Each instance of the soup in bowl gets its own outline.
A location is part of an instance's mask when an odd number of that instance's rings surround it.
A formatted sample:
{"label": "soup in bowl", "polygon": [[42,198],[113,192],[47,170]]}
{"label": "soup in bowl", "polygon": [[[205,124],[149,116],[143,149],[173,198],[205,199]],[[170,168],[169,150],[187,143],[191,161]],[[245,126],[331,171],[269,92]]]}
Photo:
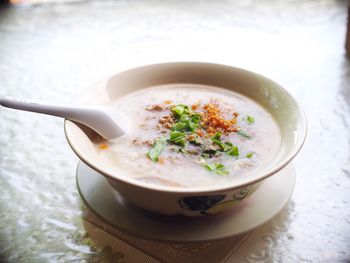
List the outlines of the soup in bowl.
{"label": "soup in bowl", "polygon": [[95,86],[76,100],[80,104],[102,104],[125,114],[129,120],[130,132],[123,136],[113,140],[107,141],[82,126],[67,120],[65,122],[65,130],[68,142],[82,161],[106,177],[109,183],[130,202],[147,210],[169,215],[180,214],[190,216],[213,214],[226,210],[239,203],[253,193],[266,178],[278,172],[291,161],[303,144],[306,133],[306,122],[304,114],[292,96],[277,84],[270,80],[257,74],[240,69],[217,64],[184,62],[151,65],[133,69],[117,74]]}

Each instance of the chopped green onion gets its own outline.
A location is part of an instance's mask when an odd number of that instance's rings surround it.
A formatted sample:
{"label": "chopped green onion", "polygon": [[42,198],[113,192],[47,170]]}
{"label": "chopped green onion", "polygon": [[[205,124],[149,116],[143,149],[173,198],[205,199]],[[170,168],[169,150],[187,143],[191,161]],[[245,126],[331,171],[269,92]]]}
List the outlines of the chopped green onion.
{"label": "chopped green onion", "polygon": [[253,152],[250,152],[246,154],[246,158],[252,158],[254,154]]}
{"label": "chopped green onion", "polygon": [[199,126],[198,124],[190,121],[189,121],[186,123],[187,127],[187,131],[189,131],[194,132]]}
{"label": "chopped green onion", "polygon": [[225,167],[224,169],[224,165],[222,168],[218,169],[215,170],[215,173],[221,175],[228,175],[229,173],[229,172]]}
{"label": "chopped green onion", "polygon": [[169,141],[174,144],[181,146],[185,146],[186,142],[186,134],[178,131],[171,131],[170,136],[170,137]]}
{"label": "chopped green onion", "polygon": [[255,118],[253,116],[249,115],[248,115],[246,119],[249,125],[250,124],[251,124],[255,122]]}
{"label": "chopped green onion", "polygon": [[238,157],[239,155],[239,151],[237,146],[233,146],[231,149],[226,152],[227,154],[231,156],[235,156]]}
{"label": "chopped green onion", "polygon": [[230,142],[224,142],[223,145],[223,150],[226,152],[232,149],[232,147],[234,147],[232,143]]}
{"label": "chopped green onion", "polygon": [[172,126],[172,130],[174,131],[183,132],[194,132],[199,126],[199,125],[190,121],[181,121],[176,123]]}
{"label": "chopped green onion", "polygon": [[204,168],[206,168],[210,171],[214,171],[215,169],[215,165],[213,164],[211,165],[206,163],[204,166],[206,167]]}
{"label": "chopped green onion", "polygon": [[181,118],[181,115],[185,114],[189,114],[189,108],[188,106],[183,104],[179,104],[179,105],[172,107],[171,110],[174,115],[179,118],[180,116]]}
{"label": "chopped green onion", "polygon": [[252,137],[244,131],[242,130],[240,130],[236,133],[239,134],[241,136],[242,136],[249,139]]}
{"label": "chopped green onion", "polygon": [[157,162],[158,162],[159,158],[159,156],[161,153],[163,149],[166,142],[166,138],[164,137],[161,138],[155,141],[151,148],[147,154],[147,155],[152,161]]}
{"label": "chopped green onion", "polygon": [[184,113],[185,114],[182,114],[179,118],[178,122],[184,122],[192,120],[191,119],[189,115]]}
{"label": "chopped green onion", "polygon": [[199,124],[201,120],[201,115],[196,113],[194,114],[192,114],[191,117],[191,122],[196,123],[194,124]]}
{"label": "chopped green onion", "polygon": [[217,132],[216,134],[215,132],[215,135],[211,137],[211,141],[215,144],[219,145],[222,151],[225,151],[226,146],[225,144],[221,142],[221,132]]}
{"label": "chopped green onion", "polygon": [[172,130],[175,131],[182,132],[186,130],[187,124],[184,122],[179,122],[175,123],[172,127]]}
{"label": "chopped green onion", "polygon": [[211,137],[211,140],[217,140],[221,142],[221,132],[217,132],[216,134],[215,132],[215,135]]}
{"label": "chopped green onion", "polygon": [[221,142],[221,133],[219,132],[217,132],[211,139],[213,143],[214,143],[220,146],[221,150],[227,153],[228,155],[233,156],[239,156],[239,151],[237,146],[235,146],[230,142]]}
{"label": "chopped green onion", "polygon": [[199,124],[201,119],[200,115],[196,113],[192,113],[187,105],[180,104],[171,108],[172,114],[176,117],[177,121],[172,127],[173,132],[174,131],[183,132],[188,132],[193,133],[198,127],[199,129]]}
{"label": "chopped green onion", "polygon": [[[208,164],[204,158],[211,158],[215,156],[220,156],[226,154],[230,156],[238,157],[240,155],[238,147],[229,142],[222,141],[222,135],[220,131],[216,133],[209,139],[201,138],[194,132],[201,127],[201,115],[194,111],[193,112],[189,106],[183,104],[179,104],[172,107],[171,110],[172,116],[175,120],[175,122],[172,126],[168,140],[164,137],[156,140],[147,154],[148,157],[155,162],[157,162],[161,153],[167,142],[178,146],[178,152],[187,154],[193,152],[201,155],[201,163],[206,169],[220,175],[226,175],[230,173],[225,166],[221,163]],[[251,139],[251,136],[243,130],[239,130],[237,133],[241,136]],[[200,148],[196,148],[196,150],[191,149],[185,149],[185,147],[188,142],[196,146],[200,146]],[[247,115],[245,120],[250,124],[254,123],[255,121],[254,117]],[[252,152],[246,154],[246,158],[254,157]]]}
{"label": "chopped green onion", "polygon": [[229,172],[222,163],[210,164],[205,163],[204,167],[208,170],[216,173],[217,174],[221,175],[225,175],[229,174]]}

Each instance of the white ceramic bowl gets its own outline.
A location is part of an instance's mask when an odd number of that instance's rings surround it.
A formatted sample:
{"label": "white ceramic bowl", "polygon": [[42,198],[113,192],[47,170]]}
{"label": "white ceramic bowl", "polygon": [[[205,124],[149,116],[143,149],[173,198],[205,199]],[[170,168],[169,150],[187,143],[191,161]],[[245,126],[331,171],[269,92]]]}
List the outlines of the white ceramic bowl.
{"label": "white ceramic bowl", "polygon": [[176,83],[209,85],[235,91],[252,99],[260,104],[273,115],[281,131],[282,142],[278,151],[271,162],[257,170],[254,174],[244,177],[234,178],[230,184],[224,187],[179,188],[148,184],[138,181],[119,173],[101,160],[94,145],[99,142],[99,136],[85,128],[68,120],[65,121],[65,129],[66,137],[73,150],[82,161],[95,170],[104,175],[111,185],[129,201],[147,210],[169,215],[181,214],[188,216],[195,216],[213,214],[223,211],[242,201],[255,191],[263,180],[284,168],[295,156],[302,146],[306,136],[307,125],[305,115],[293,97],[284,89],[276,83],[258,74],[237,68],[217,64],[188,62],[177,62],[144,66],[119,73],[96,85],[78,98],[77,102],[85,104],[103,104],[115,100],[124,95],[141,89],[164,84]]}

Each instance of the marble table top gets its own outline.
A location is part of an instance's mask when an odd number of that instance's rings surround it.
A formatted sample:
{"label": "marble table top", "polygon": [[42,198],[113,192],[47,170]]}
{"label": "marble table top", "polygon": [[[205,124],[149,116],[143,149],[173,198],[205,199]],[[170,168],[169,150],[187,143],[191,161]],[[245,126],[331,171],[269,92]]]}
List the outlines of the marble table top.
{"label": "marble table top", "polygon": [[[44,101],[68,103],[83,90],[112,73],[135,66],[168,61],[203,61],[231,65],[257,72],[274,80],[286,88],[302,105],[308,117],[309,129],[306,143],[294,162],[296,170],[296,186],[290,202],[280,214],[264,225],[244,235],[222,243],[180,244],[154,243],[129,237],[105,225],[86,208],[80,198],[75,183],[75,172],[78,161],[65,140],[62,119],[0,108],[0,262],[180,262],[182,256],[190,262],[206,262],[195,253],[205,250],[220,256],[212,260],[219,262],[350,262],[350,64],[344,49],[347,18],[347,1],[314,0],[213,1],[108,0],[104,1],[69,1],[6,7],[0,8],[0,95]],[[226,251],[214,250],[223,246]]]}

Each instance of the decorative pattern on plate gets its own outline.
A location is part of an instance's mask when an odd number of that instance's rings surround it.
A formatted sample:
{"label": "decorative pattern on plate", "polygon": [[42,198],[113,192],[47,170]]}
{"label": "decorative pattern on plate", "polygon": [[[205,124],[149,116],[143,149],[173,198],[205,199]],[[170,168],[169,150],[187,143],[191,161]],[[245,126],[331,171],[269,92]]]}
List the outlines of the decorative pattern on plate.
{"label": "decorative pattern on plate", "polygon": [[202,214],[206,214],[205,211],[209,209],[225,198],[225,195],[215,195],[213,196],[190,196],[182,198],[178,201],[180,207],[193,211],[198,211]]}
{"label": "decorative pattern on plate", "polygon": [[193,211],[197,211],[203,215],[207,215],[216,214],[232,207],[237,204],[248,196],[250,195],[251,187],[246,187],[234,195],[232,199],[228,199],[224,200],[226,196],[224,195],[200,196],[190,196],[182,198],[178,201],[181,208],[187,209]]}

